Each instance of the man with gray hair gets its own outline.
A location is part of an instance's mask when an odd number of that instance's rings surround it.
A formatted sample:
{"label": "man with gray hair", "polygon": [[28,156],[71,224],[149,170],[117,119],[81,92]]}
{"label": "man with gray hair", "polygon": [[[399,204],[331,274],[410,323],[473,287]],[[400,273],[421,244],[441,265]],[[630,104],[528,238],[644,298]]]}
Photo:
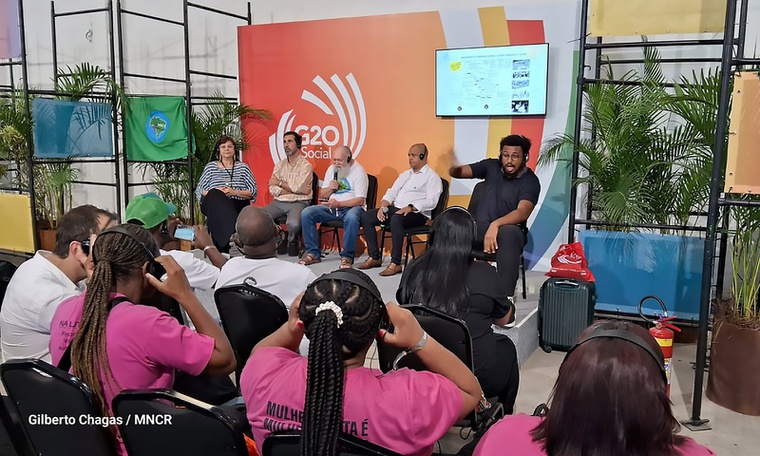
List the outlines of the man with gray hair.
{"label": "man with gray hair", "polygon": [[351,150],[345,146],[339,146],[332,153],[333,164],[328,168],[320,192],[320,205],[307,207],[302,213],[302,228],[306,252],[299,264],[308,265],[322,261],[316,224],[339,220],[343,221],[344,228],[343,249],[340,253],[340,269],[352,268],[361,217],[365,209],[368,186],[368,177],[364,168],[352,158]]}

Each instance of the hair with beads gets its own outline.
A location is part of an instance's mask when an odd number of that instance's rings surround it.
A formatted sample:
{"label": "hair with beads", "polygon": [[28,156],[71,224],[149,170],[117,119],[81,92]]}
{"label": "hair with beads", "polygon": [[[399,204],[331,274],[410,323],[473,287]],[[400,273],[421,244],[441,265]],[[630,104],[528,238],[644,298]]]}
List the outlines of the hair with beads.
{"label": "hair with beads", "polygon": [[[308,370],[301,445],[301,455],[333,456],[337,454],[337,444],[343,416],[344,361],[367,349],[377,334],[384,314],[384,305],[376,296],[380,295],[376,286],[368,276],[353,268],[340,271],[355,275],[366,287],[338,279],[317,280],[308,287],[301,301],[299,315],[305,326],[306,334],[310,342],[308,357]],[[340,327],[337,314],[329,309],[317,312],[317,307],[329,301],[333,302],[342,310],[343,318]]]}
{"label": "hair with beads", "polygon": [[143,245],[158,257],[159,251],[151,234],[136,224],[123,224],[118,226],[133,235],[135,239],[118,232],[105,231],[98,236],[93,247],[94,270],[87,289],[80,323],[71,345],[71,361],[74,374],[92,389],[95,403],[106,417],[112,413],[105,398],[106,384],[112,391],[120,389],[112,373],[107,355],[106,338],[106,323],[109,312],[110,294],[116,290],[117,283],[122,283],[134,277],[142,278],[142,267],[150,259]]}

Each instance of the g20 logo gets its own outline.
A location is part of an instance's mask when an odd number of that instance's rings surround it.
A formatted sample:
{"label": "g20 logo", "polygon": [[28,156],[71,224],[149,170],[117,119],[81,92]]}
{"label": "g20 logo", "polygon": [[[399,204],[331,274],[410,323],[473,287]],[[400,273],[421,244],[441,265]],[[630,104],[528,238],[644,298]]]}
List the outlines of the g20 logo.
{"label": "g20 logo", "polygon": [[303,90],[300,99],[318,108],[330,119],[326,124],[298,124],[293,128],[296,119],[295,108],[285,112],[279,120],[276,133],[269,137],[270,153],[275,164],[286,157],[282,141],[285,131],[295,131],[303,136],[302,154],[305,158],[330,159],[332,148],[339,145],[347,145],[352,151],[353,157],[359,156],[366,138],[366,111],[361,91],[352,73],[345,76],[346,83],[335,73],[329,79],[335,90],[318,74],[312,81],[321,91],[322,98],[307,90]]}

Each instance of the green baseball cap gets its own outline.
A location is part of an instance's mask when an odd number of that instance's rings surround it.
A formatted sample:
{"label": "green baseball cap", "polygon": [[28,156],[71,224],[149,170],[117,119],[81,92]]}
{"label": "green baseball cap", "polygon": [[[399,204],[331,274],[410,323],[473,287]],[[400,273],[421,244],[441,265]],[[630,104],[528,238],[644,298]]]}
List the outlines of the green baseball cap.
{"label": "green baseball cap", "polygon": [[163,201],[159,196],[154,193],[146,193],[135,197],[130,201],[126,209],[126,222],[139,221],[145,229],[152,229],[167,220],[169,215],[175,213],[177,209],[174,204]]}

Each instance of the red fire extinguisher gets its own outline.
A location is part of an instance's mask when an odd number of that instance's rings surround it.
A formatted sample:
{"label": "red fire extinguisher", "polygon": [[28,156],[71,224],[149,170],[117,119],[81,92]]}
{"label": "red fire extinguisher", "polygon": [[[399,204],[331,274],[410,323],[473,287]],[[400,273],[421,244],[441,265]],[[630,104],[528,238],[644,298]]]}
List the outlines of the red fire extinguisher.
{"label": "red fire extinguisher", "polygon": [[[672,365],[673,343],[675,332],[681,332],[680,328],[669,322],[677,317],[675,316],[668,317],[666,306],[661,299],[656,296],[646,296],[639,302],[639,312],[642,317],[649,322],[654,323],[654,327],[649,329],[650,334],[655,338],[662,351],[664,360],[664,368],[666,373],[667,383],[667,395],[670,396],[670,392]],[[660,304],[663,310],[663,313],[656,322],[645,317],[642,312],[642,303],[648,299],[654,299]]]}

